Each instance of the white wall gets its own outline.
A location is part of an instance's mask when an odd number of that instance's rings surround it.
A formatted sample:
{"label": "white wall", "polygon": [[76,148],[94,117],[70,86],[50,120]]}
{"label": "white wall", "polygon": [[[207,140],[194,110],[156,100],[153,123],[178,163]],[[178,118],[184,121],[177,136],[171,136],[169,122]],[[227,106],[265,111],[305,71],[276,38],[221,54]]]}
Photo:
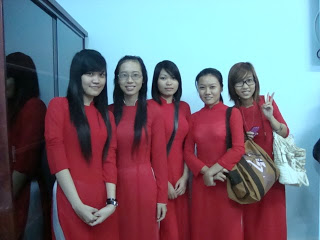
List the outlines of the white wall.
{"label": "white wall", "polygon": [[117,61],[125,55],[137,55],[142,57],[148,69],[150,87],[154,66],[160,61],[166,59],[174,61],[180,69],[183,80],[183,99],[189,103],[193,112],[199,110],[203,105],[196,93],[194,83],[195,75],[205,67],[215,67],[223,73],[225,87],[223,96],[228,106],[227,79],[228,71],[233,64],[240,61],[249,61],[254,64],[262,86],[261,93],[274,92],[276,101],[294,136],[298,145],[307,149],[307,167],[310,183],[309,188],[287,188],[288,239],[319,239],[319,166],[311,156],[312,146],[320,136],[320,60],[314,57],[316,49],[320,47],[320,43],[315,40],[314,23],[318,7],[317,0],[274,0],[266,1],[244,0],[175,0],[149,1],[137,0],[133,1],[77,0],[79,1],[57,0],[89,33],[87,47],[99,50],[108,61],[109,101],[112,102],[113,74]]}

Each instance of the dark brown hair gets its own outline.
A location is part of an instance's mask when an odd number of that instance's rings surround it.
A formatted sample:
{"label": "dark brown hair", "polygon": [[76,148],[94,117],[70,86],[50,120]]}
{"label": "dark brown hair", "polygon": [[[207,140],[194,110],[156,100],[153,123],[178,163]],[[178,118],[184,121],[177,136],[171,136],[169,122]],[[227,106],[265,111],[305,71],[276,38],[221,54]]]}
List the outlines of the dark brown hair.
{"label": "dark brown hair", "polygon": [[230,100],[234,101],[236,106],[240,106],[241,104],[239,97],[236,93],[235,88],[235,84],[244,80],[250,72],[252,74],[255,82],[255,91],[252,97],[254,101],[259,102],[260,87],[258,78],[254,68],[252,64],[248,62],[239,62],[232,66],[229,72],[228,79],[228,89],[230,97]]}

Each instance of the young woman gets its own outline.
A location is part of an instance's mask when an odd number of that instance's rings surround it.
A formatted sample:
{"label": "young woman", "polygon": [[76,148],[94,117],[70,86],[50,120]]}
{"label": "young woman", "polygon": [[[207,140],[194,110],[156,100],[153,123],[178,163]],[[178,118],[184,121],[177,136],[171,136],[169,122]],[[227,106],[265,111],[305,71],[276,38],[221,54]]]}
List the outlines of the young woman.
{"label": "young woman", "polygon": [[44,144],[44,122],[46,110],[46,106],[39,98],[39,89],[38,78],[35,65],[31,57],[20,52],[10,53],[6,58],[7,70],[7,86],[6,91],[8,106],[8,122],[9,130],[8,134],[12,157],[12,181],[15,212],[15,227],[16,239],[23,239],[25,227],[27,221],[29,205],[31,180],[36,177],[40,166],[41,154]]}
{"label": "young woman", "polygon": [[152,87],[152,95],[153,99],[149,102],[160,106],[162,115],[165,121],[165,130],[167,146],[168,168],[168,202],[167,207],[168,211],[165,219],[161,222],[160,231],[160,240],[185,240],[189,239],[188,195],[186,193],[188,177],[188,168],[184,162],[183,155],[184,141],[189,129],[187,120],[191,114],[189,104],[180,100],[182,93],[182,84],[179,70],[173,62],[166,60],[157,64],[154,71]]}
{"label": "young woman", "polygon": [[[229,71],[228,84],[230,98],[235,102],[235,106],[240,110],[243,120],[243,127],[247,133],[248,137],[252,139],[270,155],[273,159],[273,131],[284,137],[288,136],[289,130],[273,98],[273,93],[271,96],[267,95],[265,100],[264,96],[259,96],[259,89],[260,91],[259,81],[254,68],[252,64],[247,62],[241,62],[234,65]],[[260,202],[252,204],[244,205],[244,215],[243,220],[245,239],[250,240],[256,239],[267,240],[275,239],[279,240],[283,240],[287,239],[286,230],[286,217],[285,194],[285,187],[277,181]]]}
{"label": "young woman", "polygon": [[111,108],[114,113],[117,126],[117,143],[118,149],[117,153],[118,183],[119,214],[120,240],[157,240],[159,236],[158,223],[163,220],[166,214],[167,192],[167,173],[166,146],[163,120],[158,108],[155,106],[150,107],[146,100],[147,86],[147,72],[144,63],[140,57],[132,56],[125,56],[119,61],[115,70],[114,86],[115,85],[113,96],[114,104]]}
{"label": "young woman", "polygon": [[53,231],[55,239],[118,239],[118,225],[116,215],[112,215],[116,209],[117,202],[116,197],[116,183],[117,177],[116,162],[116,132],[113,114],[107,111],[106,63],[101,54],[93,50],[82,50],[75,55],[72,61],[70,71],[70,80],[66,97],[55,98],[50,102],[46,118],[45,133],[47,153],[50,169],[57,179],[58,185],[56,192],[56,200],[53,204]]}
{"label": "young woman", "polygon": [[[226,140],[226,111],[228,107],[223,104],[221,93],[223,89],[222,74],[217,70],[212,68],[208,68],[201,71],[196,78],[196,85],[199,95],[206,106],[199,111],[191,115],[189,122],[190,129],[185,142],[184,155],[188,166],[193,173],[192,190],[191,217],[191,240],[205,240],[220,239],[231,240],[235,239],[239,240],[243,240],[242,223],[241,224],[242,212],[242,206],[228,198],[225,172],[232,169],[244,153],[244,138],[241,114],[238,109],[232,109],[230,120],[230,130],[232,138],[232,148],[227,151]],[[195,156],[195,145],[197,154]]]}

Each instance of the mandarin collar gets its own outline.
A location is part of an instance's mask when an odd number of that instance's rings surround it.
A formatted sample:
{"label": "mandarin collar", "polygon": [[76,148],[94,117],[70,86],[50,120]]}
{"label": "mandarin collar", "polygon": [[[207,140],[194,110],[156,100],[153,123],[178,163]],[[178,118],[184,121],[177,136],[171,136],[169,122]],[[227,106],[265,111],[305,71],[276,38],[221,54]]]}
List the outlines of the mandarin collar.
{"label": "mandarin collar", "polygon": [[166,100],[165,98],[164,100],[164,98],[160,96],[160,100],[162,104],[167,105],[171,104],[175,101],[172,101],[172,103],[168,103]]}
{"label": "mandarin collar", "polygon": [[204,109],[209,110],[213,110],[222,109],[220,108],[224,105],[220,100],[219,103],[215,104],[211,109],[209,106],[210,105],[206,105],[205,104]]}

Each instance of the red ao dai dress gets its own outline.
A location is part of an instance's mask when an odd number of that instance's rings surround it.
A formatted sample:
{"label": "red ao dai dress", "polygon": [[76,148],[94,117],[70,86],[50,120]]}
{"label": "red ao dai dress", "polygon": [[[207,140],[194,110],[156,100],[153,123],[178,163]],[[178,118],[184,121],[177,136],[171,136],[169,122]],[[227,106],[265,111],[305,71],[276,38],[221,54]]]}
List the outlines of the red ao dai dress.
{"label": "red ao dai dress", "polygon": [[[263,198],[261,201],[253,204],[244,205],[244,215],[243,219],[245,240],[254,240],[258,239],[263,240],[287,240],[286,214],[285,186],[277,182],[273,186]],[[273,131],[269,122],[262,112],[261,107],[265,102],[264,96],[260,96],[259,103],[254,102],[253,106],[248,108],[240,107],[240,110],[243,116],[243,119],[245,130],[248,131],[254,126],[260,127],[258,133],[254,138],[254,141],[261,147],[273,158]],[[273,100],[273,116],[281,123],[287,125],[280,112],[277,104]],[[289,128],[288,133],[289,135]]]}
{"label": "red ao dai dress", "polygon": [[[193,173],[192,188],[191,219],[191,240],[213,240],[217,239],[232,240],[243,240],[242,215],[242,206],[228,198],[226,182],[216,181],[216,186],[208,187],[204,185],[203,176],[200,172],[204,166],[210,167],[216,163],[218,163],[225,168],[229,170],[239,161],[244,152],[244,139],[242,118],[239,109],[233,108],[230,119],[230,129],[232,136],[232,148],[227,152],[226,139],[226,111],[228,107],[220,102],[210,109],[207,105],[199,111],[191,115],[189,122],[189,132],[185,144],[184,155],[188,166]],[[195,146],[197,153],[195,156]]]}
{"label": "red ao dai dress", "polygon": [[[45,135],[48,161],[52,175],[64,169],[69,169],[77,191],[79,196],[83,203],[92,207],[99,209],[103,208],[106,204],[107,197],[106,186],[106,182],[112,183],[116,184],[117,179],[116,158],[116,129],[113,114],[109,112],[110,121],[112,126],[112,138],[106,159],[103,163],[102,157],[103,149],[107,136],[107,130],[103,119],[93,103],[89,106],[84,106],[90,129],[92,152],[92,157],[89,163],[86,161],[82,154],[76,130],[70,119],[68,102],[66,98],[54,98],[50,103],[48,109],[45,122]],[[58,184],[57,191],[57,200],[58,216],[65,239],[90,240],[119,240],[118,226],[117,210],[108,218],[102,223],[92,227],[83,222],[77,215]]]}
{"label": "red ao dai dress", "polygon": [[[188,240],[190,237],[188,206],[188,193],[186,193],[173,200],[168,199],[167,210],[168,210],[165,219],[160,224],[160,240]],[[179,108],[179,115],[178,128],[168,156],[168,179],[174,188],[176,183],[182,176],[184,171],[184,161],[183,154],[184,142],[189,129],[188,120],[191,114],[189,105],[186,102],[180,101]],[[149,102],[161,107],[161,115],[164,116],[165,126],[166,142],[167,144],[173,131],[174,119],[174,103],[169,104],[161,97],[162,106],[153,100]]]}
{"label": "red ao dai dress", "polygon": [[[164,125],[162,116],[161,116],[159,107],[148,104],[147,109],[147,137],[144,130],[142,134],[139,148],[131,155],[131,151],[134,137],[134,124],[137,106],[123,106],[122,117],[117,127],[117,159],[118,175],[117,196],[119,203],[117,210],[119,214],[120,240],[159,240],[159,227],[157,221],[157,203],[167,203],[167,183],[168,179],[167,172],[166,147]],[[113,110],[113,104],[109,108]]]}

